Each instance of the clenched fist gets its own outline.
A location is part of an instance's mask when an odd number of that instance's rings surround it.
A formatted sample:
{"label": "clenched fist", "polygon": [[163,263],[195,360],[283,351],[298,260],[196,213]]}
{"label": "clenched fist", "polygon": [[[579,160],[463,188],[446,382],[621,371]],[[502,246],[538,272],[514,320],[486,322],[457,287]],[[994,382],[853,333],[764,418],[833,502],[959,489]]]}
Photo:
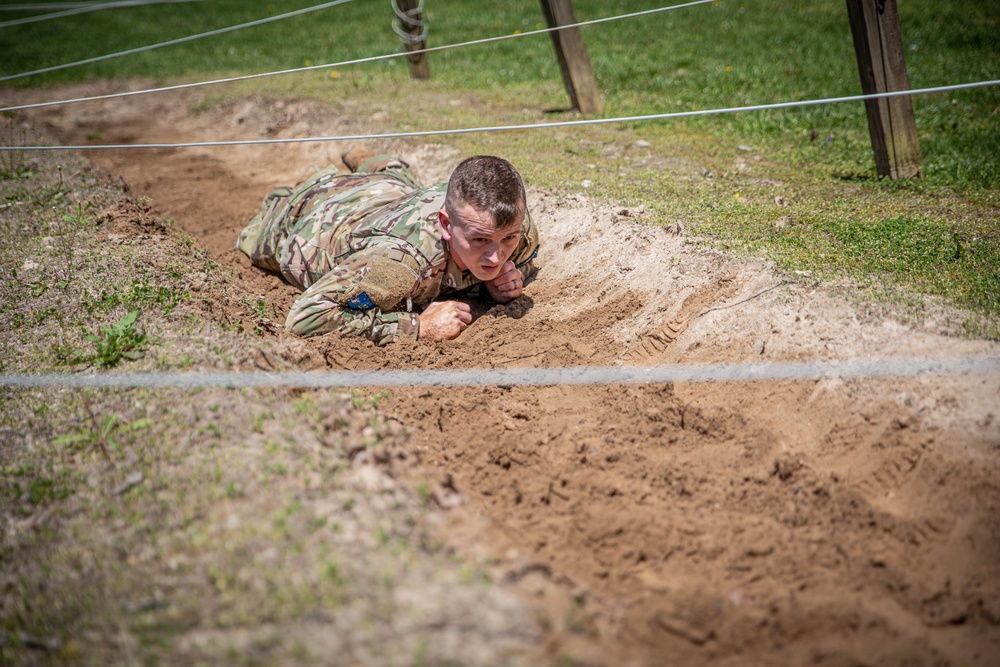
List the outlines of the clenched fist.
{"label": "clenched fist", "polygon": [[451,340],[457,337],[465,330],[472,320],[471,310],[468,304],[456,301],[442,301],[430,303],[419,317],[419,326],[418,339],[422,340],[429,339],[435,341]]}

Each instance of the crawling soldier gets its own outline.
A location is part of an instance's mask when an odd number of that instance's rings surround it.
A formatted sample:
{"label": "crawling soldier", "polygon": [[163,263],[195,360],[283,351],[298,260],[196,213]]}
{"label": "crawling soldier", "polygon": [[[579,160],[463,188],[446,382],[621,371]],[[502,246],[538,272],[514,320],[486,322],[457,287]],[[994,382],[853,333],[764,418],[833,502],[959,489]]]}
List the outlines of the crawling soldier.
{"label": "crawling soldier", "polygon": [[260,211],[241,232],[236,246],[258,267],[277,272],[303,292],[289,312],[285,326],[289,331],[306,337],[335,331],[343,335],[363,335],[381,346],[402,336],[416,339],[445,340],[457,337],[473,320],[468,303],[434,299],[481,284],[491,298],[502,304],[522,295],[523,281],[531,275],[538,246],[537,232],[526,212],[526,196],[521,176],[507,160],[491,156],[477,156],[462,161],[447,182],[421,188],[404,161],[356,148],[345,153],[343,161],[353,173],[345,173],[330,165],[295,188],[276,188],[267,195]]}

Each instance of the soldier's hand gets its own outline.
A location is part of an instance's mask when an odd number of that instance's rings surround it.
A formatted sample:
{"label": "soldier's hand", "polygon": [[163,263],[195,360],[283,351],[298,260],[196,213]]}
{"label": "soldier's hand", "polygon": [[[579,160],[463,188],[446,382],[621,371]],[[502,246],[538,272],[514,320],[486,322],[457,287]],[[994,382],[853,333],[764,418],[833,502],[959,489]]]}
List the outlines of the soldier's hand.
{"label": "soldier's hand", "polygon": [[503,266],[499,275],[492,280],[484,283],[491,297],[499,303],[506,303],[522,295],[523,293],[523,277],[522,273],[515,265],[512,261],[508,261]]}
{"label": "soldier's hand", "polygon": [[419,317],[419,328],[418,339],[427,339],[438,341],[453,339],[459,336],[472,321],[471,307],[466,303],[455,301],[431,302]]}

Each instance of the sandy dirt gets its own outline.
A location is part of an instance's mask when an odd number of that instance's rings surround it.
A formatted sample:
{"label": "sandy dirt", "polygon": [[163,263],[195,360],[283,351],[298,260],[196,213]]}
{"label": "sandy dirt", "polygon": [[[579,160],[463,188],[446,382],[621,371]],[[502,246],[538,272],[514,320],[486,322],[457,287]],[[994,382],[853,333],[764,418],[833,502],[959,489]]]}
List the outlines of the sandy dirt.
{"label": "sandy dirt", "polygon": [[[996,665],[1000,656],[1000,383],[997,374],[960,377],[927,376],[873,380],[395,390],[386,408],[413,430],[424,473],[459,491],[448,538],[462,549],[490,554],[505,582],[535,577],[569,592],[577,602],[563,627],[547,630],[591,643],[595,664]],[[476,303],[478,319],[458,340],[436,345],[401,344],[380,351],[366,342],[324,338],[295,343],[274,326],[261,333],[292,349],[285,362],[313,368],[457,368],[736,362],[884,357],[1000,355],[1000,346],[946,336],[945,309],[917,329],[800,283],[785,282],[766,263],[738,260],[688,244],[676,228],[649,226],[642,213],[574,194],[562,196],[529,188],[530,207],[542,233],[541,272],[520,301],[502,307]],[[297,293],[278,278],[255,269],[231,245],[270,187],[295,183],[312,166],[337,161],[343,146],[332,144],[85,152],[87,158],[121,178],[234,273],[249,295],[284,313]],[[134,143],[331,135],[357,130],[390,131],[392,122],[346,108],[337,113],[300,100],[242,100],[195,113],[197,94],[138,98],[38,110],[30,115],[66,143]],[[462,156],[442,145],[403,143],[372,147],[401,153],[428,183],[445,178]],[[57,91],[68,96],[101,91],[93,87]]]}

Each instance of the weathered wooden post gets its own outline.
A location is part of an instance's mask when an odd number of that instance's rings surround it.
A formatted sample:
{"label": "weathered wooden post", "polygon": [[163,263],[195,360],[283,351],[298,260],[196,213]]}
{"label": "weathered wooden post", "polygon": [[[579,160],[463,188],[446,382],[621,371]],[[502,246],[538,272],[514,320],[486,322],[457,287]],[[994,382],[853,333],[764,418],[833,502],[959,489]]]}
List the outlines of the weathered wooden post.
{"label": "weathered wooden post", "polygon": [[[573,108],[584,114],[599,114],[603,112],[603,106],[587,51],[579,27],[550,32],[559,63],[565,87],[570,97]],[[547,23],[550,28],[577,23],[571,0],[540,0]]]}
{"label": "weathered wooden post", "polygon": [[[423,12],[424,0],[391,0],[393,8],[397,16],[393,21],[393,28],[409,52],[417,51],[425,49],[425,39],[428,31],[426,22],[422,17]],[[407,57],[412,79],[430,79],[429,63],[426,53],[417,53]]]}
{"label": "weathered wooden post", "polygon": [[[905,62],[896,0],[846,0],[863,92],[867,94],[907,90],[909,86]],[[872,144],[878,173],[896,180],[922,175],[922,165],[911,96],[894,96],[865,101]]]}

